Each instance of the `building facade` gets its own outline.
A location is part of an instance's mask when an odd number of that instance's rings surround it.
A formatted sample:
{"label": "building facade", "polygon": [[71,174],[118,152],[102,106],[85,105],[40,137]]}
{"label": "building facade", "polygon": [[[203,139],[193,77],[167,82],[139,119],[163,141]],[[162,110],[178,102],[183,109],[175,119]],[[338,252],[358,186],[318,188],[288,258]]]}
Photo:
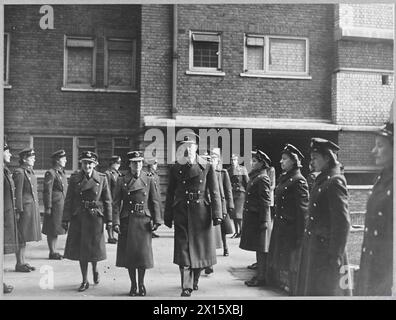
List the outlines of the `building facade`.
{"label": "building facade", "polygon": [[[6,139],[16,152],[27,146],[35,147],[37,155],[36,171],[41,175],[48,167],[50,153],[62,147],[70,154],[67,170],[77,170],[79,149],[91,149],[99,154],[100,170],[104,170],[112,153],[124,155],[132,148],[143,148],[151,143],[150,128],[164,134],[164,146],[158,152],[166,163],[168,159],[166,150],[174,146],[169,138],[169,127],[174,129],[189,128],[195,131],[211,129],[226,137],[218,142],[223,151],[227,146],[222,144],[229,135],[231,143],[244,150],[244,138],[251,134],[253,145],[263,148],[274,161],[278,170],[279,155],[284,143],[293,143],[308,156],[309,140],[314,136],[331,139],[341,146],[340,158],[350,185],[359,185],[355,194],[361,199],[377,169],[370,154],[374,139],[372,133],[388,119],[393,95],[393,25],[394,9],[392,4],[300,4],[152,5],[52,6],[54,14],[54,29],[40,29],[40,6],[5,6],[5,111],[4,120]],[[165,164],[161,166],[162,182],[165,189],[167,169]],[[304,161],[303,173],[307,173],[308,161]]]}

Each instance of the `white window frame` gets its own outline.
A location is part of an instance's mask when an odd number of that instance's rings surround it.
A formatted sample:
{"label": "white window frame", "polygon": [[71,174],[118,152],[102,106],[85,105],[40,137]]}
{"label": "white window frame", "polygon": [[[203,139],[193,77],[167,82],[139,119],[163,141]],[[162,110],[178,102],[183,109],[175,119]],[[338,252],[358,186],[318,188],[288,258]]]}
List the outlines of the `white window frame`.
{"label": "white window frame", "polygon": [[[6,88],[10,88],[11,87],[9,84],[9,69],[10,61],[9,63],[10,55],[10,33],[6,32],[4,32],[4,36],[6,37],[6,41],[4,41],[4,45],[8,46],[7,47],[6,53],[6,64],[3,65],[5,72],[6,77],[4,80],[4,78],[2,79],[4,87]],[[3,78],[3,75],[2,76]]]}
{"label": "white window frame", "polygon": [[[73,141],[72,152],[73,152],[72,156],[68,155],[68,161],[72,161],[72,170],[66,170],[66,173],[69,175],[75,171],[78,170],[78,161],[79,163],[78,156],[79,158],[78,150],[80,146],[79,143],[79,139],[81,138],[94,139],[95,143],[95,153],[97,153],[97,140],[95,137],[91,136],[81,136],[59,135],[33,135],[31,136],[30,137],[30,147],[34,149],[34,138],[71,138]],[[41,169],[35,170],[36,175],[41,178],[44,177],[45,172],[51,168],[47,168],[45,169]]]}
{"label": "white window frame", "polygon": [[[97,45],[97,41],[96,37],[90,37],[72,36],[64,35],[64,68],[63,87],[62,89],[66,88],[89,89],[95,88],[96,84],[96,67]],[[93,41],[92,54],[92,67],[91,84],[72,84],[68,83],[68,51],[67,40],[89,40]],[[74,46],[77,47],[79,46]]]}
{"label": "white window frame", "polygon": [[[285,36],[270,35],[254,34],[244,34],[244,51],[243,72],[239,76],[246,77],[253,77],[276,78],[301,79],[312,79],[309,73],[309,37]],[[269,71],[269,62],[270,50],[269,45],[271,39],[279,39],[300,40],[304,40],[306,45],[305,48],[306,55],[305,59],[306,63],[306,68],[304,72],[278,71]],[[247,52],[248,48],[247,43],[247,37],[264,38],[264,51],[263,56],[264,62],[263,61],[264,70],[247,70]]]}
{"label": "white window frame", "polygon": [[[136,90],[136,57],[137,53],[136,46],[136,39],[132,38],[121,38],[109,37],[105,37],[104,40],[104,87],[108,89],[121,90],[132,90],[130,91]],[[110,86],[109,83],[109,44],[108,46],[109,41],[128,42],[132,42],[132,68],[131,72],[132,78],[132,87],[122,86]]]}
{"label": "white window frame", "polygon": [[[189,35],[189,70],[186,71],[186,74],[194,75],[203,75],[223,76],[226,74],[222,70],[222,32],[194,31],[190,30]],[[194,67],[194,44],[193,35],[208,35],[217,36],[219,40],[218,43],[218,68],[202,67]]]}

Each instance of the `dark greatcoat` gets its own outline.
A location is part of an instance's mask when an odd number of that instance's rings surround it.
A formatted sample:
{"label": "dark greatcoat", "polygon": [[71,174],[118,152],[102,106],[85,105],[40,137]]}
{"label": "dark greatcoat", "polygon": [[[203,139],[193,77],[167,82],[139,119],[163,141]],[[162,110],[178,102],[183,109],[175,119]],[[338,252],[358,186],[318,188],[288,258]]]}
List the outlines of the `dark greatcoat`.
{"label": "dark greatcoat", "polygon": [[15,207],[15,187],[11,172],[5,165],[4,167],[4,224],[4,254],[8,254],[15,253],[18,248],[18,236],[17,221]]}
{"label": "dark greatcoat", "polygon": [[235,168],[231,167],[228,170],[229,175],[232,187],[232,192],[234,204],[235,209],[230,212],[230,217],[233,219],[243,219],[243,211],[245,200],[245,194],[249,178],[246,168],[243,166],[237,165],[239,166]]}
{"label": "dark greatcoat", "polygon": [[[175,230],[174,243],[174,263],[180,266],[189,266],[192,268],[203,268],[217,264],[216,263],[215,235],[212,220],[217,218],[222,219],[222,211],[219,187],[214,168],[202,158],[197,156],[195,164],[181,164],[177,163],[170,168],[169,179],[164,217],[166,226],[171,227],[173,221]],[[210,195],[210,201],[206,195],[206,190]],[[199,195],[198,199],[191,194]]]}
{"label": "dark greatcoat", "polygon": [[45,173],[44,182],[43,196],[44,206],[46,210],[50,210],[51,215],[45,214],[43,222],[42,233],[49,236],[54,236],[66,234],[62,226],[62,219],[63,215],[64,203],[67,191],[68,183],[66,174],[64,169],[60,168],[52,168]]}
{"label": "dark greatcoat", "polygon": [[275,208],[275,212],[273,228],[271,236],[268,260],[268,282],[279,287],[288,287],[291,294],[295,294],[295,283],[298,267],[306,219],[308,212],[308,204],[309,198],[307,181],[302,175],[299,168],[296,168],[284,173],[280,176],[278,184],[275,189],[275,197],[274,202]]}
{"label": "dark greatcoat", "polygon": [[[140,176],[135,178],[130,171],[118,179],[114,195],[113,208],[113,225],[120,225],[120,234],[118,240],[116,266],[128,268],[153,268],[152,239],[152,224],[163,224],[161,216],[160,196],[154,184],[154,180],[145,173],[147,172],[141,171]],[[135,210],[135,203],[142,206],[141,210]]]}
{"label": "dark greatcoat", "polygon": [[296,294],[306,296],[321,296],[350,295],[350,289],[348,286],[348,276],[346,268],[348,264],[346,250],[346,245],[350,227],[350,218],[348,208],[348,192],[345,177],[341,174],[339,164],[334,167],[324,171],[317,177],[314,184],[310,195],[307,224],[305,229],[302,247],[301,260],[299,267]]}
{"label": "dark greatcoat", "polygon": [[[63,217],[62,221],[70,222],[70,225],[66,242],[64,257],[71,260],[76,260],[92,262],[100,261],[106,259],[106,251],[104,237],[104,224],[112,220],[112,214],[111,197],[105,174],[99,172],[94,170],[89,180],[83,170],[75,172],[71,175],[65,201]],[[85,208],[82,201],[93,201],[92,208]]]}
{"label": "dark greatcoat", "polygon": [[[265,169],[253,170],[249,175],[249,180],[246,191],[246,199],[244,209],[243,221],[241,235],[240,248],[246,250],[266,253],[268,252],[272,226],[270,210],[270,181]],[[267,229],[263,230],[260,227],[263,222],[267,222]]]}
{"label": "dark greatcoat", "polygon": [[367,202],[365,222],[365,230],[361,256],[360,267],[357,280],[356,295],[365,296],[388,296],[392,295],[393,273],[393,167],[382,171],[373,187],[372,193]]}
{"label": "dark greatcoat", "polygon": [[112,199],[114,199],[114,193],[115,191],[118,178],[123,175],[118,171],[113,168],[110,168],[104,172],[106,176],[108,181],[108,185],[111,193]]}
{"label": "dark greatcoat", "polygon": [[15,185],[16,207],[17,210],[20,214],[20,218],[18,222],[18,229],[21,243],[33,241],[41,241],[41,228],[39,204],[37,189],[37,179],[32,168],[25,165],[22,165],[16,169],[13,174],[13,178]]}

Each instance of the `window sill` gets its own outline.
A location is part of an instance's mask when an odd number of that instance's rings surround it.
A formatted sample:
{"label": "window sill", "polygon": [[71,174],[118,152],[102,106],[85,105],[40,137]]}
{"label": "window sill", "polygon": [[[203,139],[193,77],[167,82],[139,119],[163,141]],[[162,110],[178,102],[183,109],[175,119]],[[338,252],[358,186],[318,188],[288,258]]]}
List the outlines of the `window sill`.
{"label": "window sill", "polygon": [[291,79],[308,80],[312,80],[312,77],[308,75],[290,75],[272,74],[252,73],[240,73],[241,78],[242,77],[246,77],[265,78],[286,79]]}
{"label": "window sill", "polygon": [[223,77],[225,76],[225,72],[219,71],[197,71],[187,70],[186,73],[188,75],[193,75],[210,76],[214,76]]}
{"label": "window sill", "polygon": [[6,84],[4,84],[3,87],[5,89],[11,89],[12,87],[12,85]]}
{"label": "window sill", "polygon": [[107,93],[136,93],[139,91],[135,90],[129,90],[113,89],[93,88],[77,88],[65,87],[61,87],[61,91],[63,91],[68,92],[66,91],[75,92],[88,92]]}

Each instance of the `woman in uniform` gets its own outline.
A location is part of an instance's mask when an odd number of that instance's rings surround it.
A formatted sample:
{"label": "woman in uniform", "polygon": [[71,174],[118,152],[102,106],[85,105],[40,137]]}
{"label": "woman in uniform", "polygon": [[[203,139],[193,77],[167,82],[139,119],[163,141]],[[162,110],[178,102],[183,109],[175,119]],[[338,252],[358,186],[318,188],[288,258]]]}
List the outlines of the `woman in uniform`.
{"label": "woman in uniform", "polygon": [[15,271],[20,272],[27,272],[34,271],[36,268],[25,262],[25,254],[26,242],[37,241],[41,241],[41,234],[40,215],[37,188],[37,179],[34,173],[33,168],[35,161],[35,153],[33,149],[28,148],[23,150],[19,154],[20,158],[19,160],[20,166],[13,172],[13,178],[15,185],[16,209],[17,215],[20,217],[18,222],[19,238],[19,249],[17,253],[17,262]]}
{"label": "woman in uniform", "polygon": [[280,162],[282,171],[278,184],[275,189],[275,208],[274,223],[270,241],[268,269],[268,281],[269,283],[285,290],[291,295],[295,295],[295,285],[300,253],[301,245],[304,233],[305,220],[307,216],[308,204],[308,187],[307,182],[300,172],[301,162],[304,157],[300,151],[292,145],[286,144],[281,153],[281,158]]}
{"label": "woman in uniform", "polygon": [[235,229],[235,233],[231,238],[239,238],[241,234],[242,222],[243,212],[243,208],[245,201],[245,194],[247,185],[249,180],[249,176],[247,172],[246,168],[238,163],[238,155],[233,154],[231,158],[232,163],[228,171],[231,182],[232,188],[232,192],[234,204],[234,210],[231,210],[230,215],[234,222]]}
{"label": "woman in uniform", "polygon": [[[7,167],[10,162],[11,158],[10,147],[6,144],[4,144],[3,152],[4,170],[4,180],[3,178],[4,188],[4,254],[10,254],[18,252],[18,239],[17,218],[15,210],[15,188],[11,172]],[[3,293],[12,293],[13,287],[4,283],[3,283]]]}
{"label": "woman in uniform", "polygon": [[365,221],[365,230],[357,282],[356,294],[360,296],[392,296],[392,286],[394,282],[393,257],[393,149],[393,141],[394,127],[393,123],[388,122],[377,134],[375,140],[375,145],[372,151],[377,165],[383,168],[381,172],[377,178],[367,203],[367,207]]}
{"label": "woman in uniform", "polygon": [[49,249],[49,259],[56,260],[62,259],[62,255],[56,252],[56,247],[58,235],[64,235],[65,231],[62,226],[62,220],[65,197],[66,197],[68,183],[65,171],[66,161],[66,152],[63,150],[58,150],[51,155],[52,164],[52,168],[45,173],[43,196],[45,214],[43,224],[42,233],[46,235]]}
{"label": "woman in uniform", "polygon": [[[144,159],[141,152],[137,151],[128,152],[128,156],[130,163],[130,171],[124,176],[118,179],[116,187],[113,206],[114,210],[113,219],[115,232],[119,233],[116,266],[127,268],[128,270],[131,283],[130,296],[146,296],[146,289],[144,283],[145,270],[153,267],[152,238],[152,231],[154,231],[162,224],[160,201],[160,196],[152,178],[148,176],[146,172],[142,171]],[[138,283],[136,283],[136,270],[138,275]]]}
{"label": "woman in uniform", "polygon": [[256,252],[257,264],[257,275],[244,283],[248,286],[265,286],[266,263],[272,226],[270,208],[270,181],[266,169],[271,165],[271,160],[265,153],[260,150],[256,150],[252,152],[252,169],[249,175],[249,182],[246,191],[247,194],[244,206],[243,222],[241,235],[240,248],[246,250]]}
{"label": "woman in uniform", "polygon": [[321,296],[350,295],[351,291],[347,284],[348,280],[346,245],[350,227],[350,218],[348,208],[348,193],[346,181],[340,170],[340,164],[337,159],[338,146],[333,142],[319,138],[312,138],[310,146],[311,162],[314,170],[320,173],[317,177],[311,191],[309,202],[307,222],[304,231],[301,258],[299,267],[296,294],[303,296]]}
{"label": "woman in uniform", "polygon": [[112,215],[111,196],[107,181],[105,174],[99,172],[94,169],[98,163],[98,157],[95,152],[87,151],[83,151],[79,158],[81,165],[81,170],[76,172],[71,175],[65,201],[62,223],[65,230],[69,230],[65,247],[64,258],[79,261],[82,277],[82,282],[78,290],[81,292],[89,289],[89,283],[87,280],[88,262],[92,263],[93,280],[95,284],[99,284],[99,273],[97,269],[97,262],[106,259],[106,252],[104,236],[104,224],[106,224],[106,230],[112,227]]}

